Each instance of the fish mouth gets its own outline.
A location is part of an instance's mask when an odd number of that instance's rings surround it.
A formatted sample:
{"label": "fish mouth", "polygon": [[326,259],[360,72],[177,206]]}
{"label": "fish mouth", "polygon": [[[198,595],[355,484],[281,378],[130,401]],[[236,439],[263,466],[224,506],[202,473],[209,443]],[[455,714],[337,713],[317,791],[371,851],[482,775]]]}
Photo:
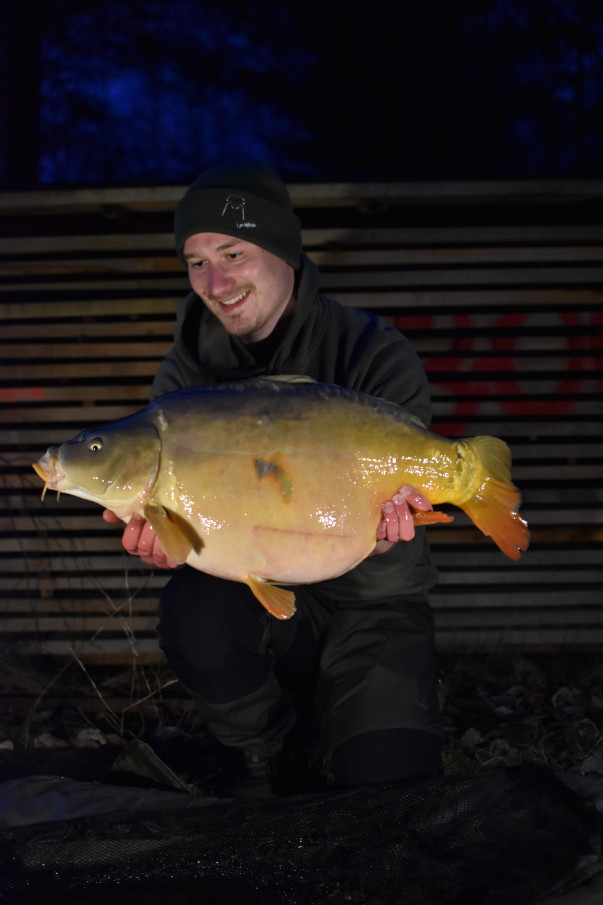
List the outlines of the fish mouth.
{"label": "fish mouth", "polygon": [[59,494],[59,485],[65,478],[65,474],[58,468],[56,455],[50,448],[37,462],[32,465],[33,469],[44,482],[41,498],[43,500],[48,489],[55,490]]}

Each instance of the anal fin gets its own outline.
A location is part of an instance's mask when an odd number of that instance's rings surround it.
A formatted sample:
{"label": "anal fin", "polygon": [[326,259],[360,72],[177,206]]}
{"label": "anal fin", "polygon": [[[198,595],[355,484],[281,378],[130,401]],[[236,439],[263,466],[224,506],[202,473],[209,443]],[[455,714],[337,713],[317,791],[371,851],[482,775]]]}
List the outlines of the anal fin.
{"label": "anal fin", "polygon": [[295,612],[295,596],[293,592],[276,586],[253,576],[248,576],[245,581],[257,599],[274,617],[282,620],[291,618]]}

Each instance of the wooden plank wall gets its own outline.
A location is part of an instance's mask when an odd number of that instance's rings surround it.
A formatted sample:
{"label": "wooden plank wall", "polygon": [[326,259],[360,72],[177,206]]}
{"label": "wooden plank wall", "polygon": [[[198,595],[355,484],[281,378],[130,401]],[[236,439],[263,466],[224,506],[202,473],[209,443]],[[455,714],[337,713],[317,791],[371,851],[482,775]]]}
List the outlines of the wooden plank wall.
{"label": "wooden plank wall", "polygon": [[[515,479],[524,493],[523,511],[532,529],[532,546],[517,565],[509,561],[459,513],[452,526],[428,529],[442,580],[432,595],[438,643],[442,650],[593,648],[603,643],[602,337],[603,311],[603,183],[508,184],[291,186],[292,196],[301,218],[306,248],[322,269],[324,290],[344,303],[381,312],[412,339],[432,381],[436,430],[452,437],[488,432],[505,438],[513,450]],[[0,195],[3,231],[0,241],[0,408],[2,417],[0,511],[0,647],[63,655],[73,650],[88,662],[159,662],[154,632],[157,595],[165,579],[121,552],[118,532],[101,521],[99,508],[70,497],[40,499],[41,484],[30,465],[47,448],[81,430],[127,414],[145,404],[153,373],[170,346],[174,312],[188,285],[172,248],[171,212],[184,187],[81,190]]]}

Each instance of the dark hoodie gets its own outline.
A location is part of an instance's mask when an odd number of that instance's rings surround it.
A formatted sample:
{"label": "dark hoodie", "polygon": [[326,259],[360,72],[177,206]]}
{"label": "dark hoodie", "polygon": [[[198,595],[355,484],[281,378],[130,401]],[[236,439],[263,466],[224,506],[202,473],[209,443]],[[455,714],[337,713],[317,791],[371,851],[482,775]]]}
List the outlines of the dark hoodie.
{"label": "dark hoodie", "polygon": [[259,344],[251,348],[228,333],[195,293],[191,292],[181,303],[177,316],[174,346],[160,365],[152,387],[152,398],[183,387],[244,379],[265,374],[303,374],[318,380],[360,390],[401,405],[427,426],[430,420],[430,400],[428,383],[418,356],[406,338],[376,315],[343,306],[319,292],[319,269],[304,255],[298,281],[295,309],[286,333],[275,350],[269,352]]}
{"label": "dark hoodie", "polygon": [[[177,315],[174,346],[160,365],[152,387],[151,398],[182,388],[244,379],[267,374],[303,374],[318,380],[365,392],[398,404],[428,427],[430,420],[430,395],[427,379],[417,354],[405,337],[374,314],[346,307],[319,292],[319,270],[304,254],[298,277],[294,313],[285,333],[275,350],[262,343],[249,347],[228,333],[195,293],[191,292],[182,302]],[[341,600],[389,597],[402,593],[423,596],[435,581],[435,571],[429,564],[423,529],[418,529],[415,541],[397,544],[387,553],[368,559],[345,576],[319,585],[328,593],[332,592]]]}

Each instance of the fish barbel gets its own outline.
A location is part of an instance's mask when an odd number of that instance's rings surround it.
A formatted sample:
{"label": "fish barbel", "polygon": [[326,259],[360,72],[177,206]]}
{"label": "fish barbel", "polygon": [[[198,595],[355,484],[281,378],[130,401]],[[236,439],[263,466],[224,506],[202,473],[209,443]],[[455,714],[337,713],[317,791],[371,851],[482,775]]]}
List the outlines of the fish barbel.
{"label": "fish barbel", "polygon": [[[362,393],[304,379],[282,377],[182,389],[159,398],[135,414],[98,429],[87,430],[59,446],[52,447],[33,466],[48,488],[102,504],[126,521],[137,512],[153,526],[169,558],[217,576],[246,583],[268,611],[279,618],[289,618],[295,610],[293,592],[277,585],[306,584],[340,576],[365,559],[373,550],[382,507],[404,484],[416,488],[434,505],[449,503],[458,507],[512,559],[517,559],[530,541],[527,525],[517,512],[521,495],[510,479],[511,452],[502,440],[487,435],[453,441],[428,431],[396,405]],[[417,515],[421,522],[449,521],[451,517],[437,511]]]}

